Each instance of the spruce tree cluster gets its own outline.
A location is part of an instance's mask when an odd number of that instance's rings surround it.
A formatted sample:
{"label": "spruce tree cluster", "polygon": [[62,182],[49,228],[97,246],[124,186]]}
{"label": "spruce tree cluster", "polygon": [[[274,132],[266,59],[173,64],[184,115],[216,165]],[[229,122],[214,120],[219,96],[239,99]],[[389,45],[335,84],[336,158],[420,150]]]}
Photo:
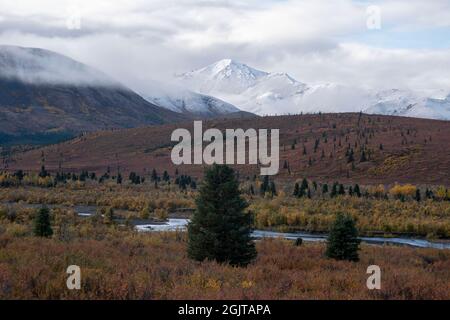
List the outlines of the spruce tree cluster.
{"label": "spruce tree cluster", "polygon": [[130,182],[133,184],[140,184],[141,182],[141,177],[134,172],[130,172],[129,177]]}
{"label": "spruce tree cluster", "polygon": [[297,197],[301,197],[305,196],[309,194],[309,198],[311,193],[310,193],[308,181],[307,181],[305,177],[302,181],[301,185],[300,186],[297,182],[294,187],[294,191],[293,195]]}
{"label": "spruce tree cluster", "polygon": [[272,181],[270,181],[269,176],[264,176],[263,180],[260,187],[260,192],[263,196],[267,193],[268,193],[272,196],[276,196],[277,195],[276,186],[274,182]]}
{"label": "spruce tree cluster", "polygon": [[197,187],[196,183],[190,176],[186,175],[181,175],[175,179],[175,184],[178,185],[181,190],[186,190],[187,186],[189,186],[194,189]]}

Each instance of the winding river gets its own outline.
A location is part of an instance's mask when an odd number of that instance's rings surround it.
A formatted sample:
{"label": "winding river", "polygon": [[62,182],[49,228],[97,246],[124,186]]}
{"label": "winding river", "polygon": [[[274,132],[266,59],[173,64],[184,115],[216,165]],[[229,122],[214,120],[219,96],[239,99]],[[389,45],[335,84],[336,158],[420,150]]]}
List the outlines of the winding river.
{"label": "winding river", "polygon": [[[430,241],[423,239],[418,239],[402,237],[382,238],[384,237],[359,237],[363,243],[382,245],[384,244],[393,245],[408,246],[420,248],[450,249],[450,241]],[[163,223],[153,223],[153,222],[140,219],[135,219],[130,222],[135,226],[137,231],[142,232],[183,231],[185,231],[190,219],[183,218],[169,218],[167,222]],[[281,238],[293,240],[301,237],[303,241],[314,242],[326,242],[327,234],[316,234],[305,232],[298,232],[292,233],[261,230],[253,230],[252,237],[256,239],[269,238]],[[95,206],[84,206],[80,205],[72,208],[80,217],[88,217],[96,213],[97,207]],[[36,208],[43,205],[38,204],[28,204],[22,203],[23,206]],[[58,205],[48,205],[49,208],[60,207],[65,207]],[[9,205],[14,203],[2,203]],[[121,223],[121,219],[116,220]]]}
{"label": "winding river", "polygon": [[[423,248],[450,249],[450,242],[433,242],[421,239],[405,238],[396,237],[392,238],[372,237],[360,237],[361,241],[365,243],[382,245],[383,244],[400,245]],[[303,241],[316,242],[322,242],[326,241],[327,235],[323,234],[315,234],[304,232],[289,233],[261,230],[253,230],[252,237],[256,239],[269,238],[281,238],[293,240],[301,237]],[[175,231],[177,230],[182,231],[186,230],[186,227],[189,222],[189,219],[168,219],[168,222],[161,224],[144,224],[136,225],[135,227],[138,231],[145,232],[171,231]]]}

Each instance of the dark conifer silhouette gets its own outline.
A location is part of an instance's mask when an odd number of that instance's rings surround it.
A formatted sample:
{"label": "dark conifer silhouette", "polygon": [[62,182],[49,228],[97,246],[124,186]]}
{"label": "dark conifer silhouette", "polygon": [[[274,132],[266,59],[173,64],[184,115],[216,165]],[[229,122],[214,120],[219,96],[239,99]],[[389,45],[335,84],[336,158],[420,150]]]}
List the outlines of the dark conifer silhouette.
{"label": "dark conifer silhouette", "polygon": [[253,217],[251,213],[245,211],[247,204],[240,194],[238,182],[235,177],[233,169],[228,166],[214,164],[206,173],[196,201],[197,208],[188,227],[188,256],[197,261],[212,260],[238,266],[247,266],[256,256],[255,245],[251,239],[252,223]]}

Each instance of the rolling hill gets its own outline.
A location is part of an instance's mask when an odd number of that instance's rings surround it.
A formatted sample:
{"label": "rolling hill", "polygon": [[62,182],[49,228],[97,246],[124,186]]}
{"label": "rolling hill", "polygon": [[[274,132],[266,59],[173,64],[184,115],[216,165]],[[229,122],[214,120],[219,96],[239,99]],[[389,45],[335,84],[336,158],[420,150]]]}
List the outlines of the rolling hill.
{"label": "rolling hill", "polygon": [[[358,182],[363,184],[405,182],[420,184],[450,184],[450,121],[445,121],[351,113],[325,114],[261,117],[250,119],[215,119],[204,122],[204,129],[214,127],[222,130],[226,128],[255,128],[280,129],[280,170],[276,180],[292,181],[306,177],[322,181]],[[120,130],[110,130],[91,133],[63,143],[12,155],[4,159],[4,165],[10,170],[20,169],[37,171],[43,163],[47,169],[57,171],[60,165],[63,171],[77,171],[86,170],[104,173],[109,166],[111,171],[126,174],[131,171],[147,174],[154,168],[159,172],[167,170],[172,176],[176,170],[170,159],[170,150],[175,143],[170,141],[171,132],[178,127],[192,129],[193,122]],[[251,178],[260,171],[257,165],[236,165],[241,178]],[[183,165],[178,168],[180,174],[184,173],[199,177],[203,174],[203,165]]]}

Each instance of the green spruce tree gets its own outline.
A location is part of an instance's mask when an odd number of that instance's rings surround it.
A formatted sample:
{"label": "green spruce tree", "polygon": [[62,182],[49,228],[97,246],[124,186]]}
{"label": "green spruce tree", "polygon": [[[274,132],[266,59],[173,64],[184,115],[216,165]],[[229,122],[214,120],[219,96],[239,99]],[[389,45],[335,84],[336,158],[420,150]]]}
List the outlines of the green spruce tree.
{"label": "green spruce tree", "polygon": [[415,200],[418,202],[422,201],[421,200],[421,193],[419,188],[416,189]]}
{"label": "green spruce tree", "polygon": [[341,195],[345,195],[345,189],[343,184],[340,184],[339,187],[338,194]]}
{"label": "green spruce tree", "polygon": [[268,176],[264,176],[263,181],[261,184],[260,188],[260,192],[263,197],[265,193],[269,191],[270,184],[269,182],[269,178]]}
{"label": "green spruce tree", "polygon": [[295,183],[294,187],[293,196],[297,197],[298,195],[299,197],[299,192],[300,192],[299,188],[299,184],[297,183]]}
{"label": "green spruce tree", "polygon": [[355,184],[353,191],[356,195],[357,197],[361,197],[361,193],[360,188],[358,184]]}
{"label": "green spruce tree", "polygon": [[326,257],[341,260],[358,261],[359,257],[358,253],[360,241],[358,237],[358,233],[354,219],[348,215],[338,214],[335,221],[332,226],[327,241]]}
{"label": "green spruce tree", "polygon": [[51,224],[49,210],[47,207],[41,207],[37,212],[34,219],[34,227],[33,232],[35,236],[42,237],[50,237],[53,235],[53,231],[51,227]]}
{"label": "green spruce tree", "polygon": [[326,184],[323,184],[322,189],[322,193],[324,196],[327,192],[328,194],[328,184],[324,183]]}
{"label": "green spruce tree", "polygon": [[200,188],[196,201],[197,208],[188,227],[188,256],[196,261],[213,260],[222,263],[228,263],[235,266],[247,266],[256,256],[256,249],[251,237],[253,216],[250,212],[246,212],[247,204],[240,194],[238,182],[235,177],[233,169],[228,166],[214,164],[205,174],[204,180]]}
{"label": "green spruce tree", "polygon": [[334,197],[337,196],[338,192],[338,184],[339,183],[335,182],[332,187],[332,188],[331,192],[330,197]]}

